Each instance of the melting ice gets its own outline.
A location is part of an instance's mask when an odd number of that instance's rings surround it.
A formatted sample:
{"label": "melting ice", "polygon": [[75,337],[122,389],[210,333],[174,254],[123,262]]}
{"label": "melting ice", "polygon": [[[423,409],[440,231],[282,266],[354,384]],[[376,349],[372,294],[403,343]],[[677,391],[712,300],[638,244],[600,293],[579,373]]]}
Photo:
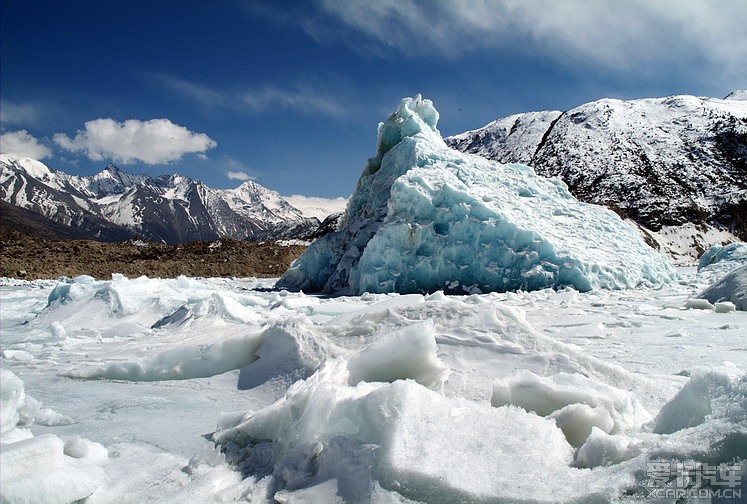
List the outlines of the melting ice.
{"label": "melting ice", "polygon": [[646,282],[657,283],[674,281],[677,277],[669,261],[644,243],[638,233],[610,210],[577,201],[560,180],[537,176],[530,166],[505,165],[448,149],[436,127],[439,115],[431,102],[418,96],[402,100],[396,112],[379,125],[376,156],[368,160],[336,232],[317,240],[281,279],[278,285],[284,288],[355,294],[367,292],[431,292],[442,290],[455,293],[524,290],[569,286],[582,291],[598,288],[631,288]]}

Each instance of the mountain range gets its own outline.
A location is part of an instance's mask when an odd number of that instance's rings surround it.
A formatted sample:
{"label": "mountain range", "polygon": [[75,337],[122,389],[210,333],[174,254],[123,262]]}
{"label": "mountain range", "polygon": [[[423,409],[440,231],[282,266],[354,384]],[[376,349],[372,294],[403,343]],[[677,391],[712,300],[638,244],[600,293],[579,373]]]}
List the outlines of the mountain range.
{"label": "mountain range", "polygon": [[[252,181],[248,181],[234,189],[211,189],[201,181],[178,175],[163,175],[156,177],[140,174],[129,174],[110,164],[101,172],[91,176],[77,176],[53,169],[36,160],[5,154],[0,156],[0,199],[9,205],[3,205],[3,215],[29,218],[30,214],[49,222],[50,226],[69,230],[70,236],[107,241],[117,241],[136,237],[170,244],[196,240],[210,240],[222,237],[256,240],[291,239],[302,238],[316,231],[321,222],[315,217],[309,217],[278,194]],[[6,208],[11,205],[21,210],[10,214]]]}
{"label": "mountain range", "polygon": [[630,100],[604,99],[588,103],[567,111],[546,111],[515,114],[492,122],[481,128],[446,138],[447,144],[460,151],[477,154],[502,163],[519,163],[532,166],[539,175],[558,176],[566,183],[574,196],[583,201],[607,206],[642,227],[650,242],[675,257],[682,255],[696,256],[715,241],[747,238],[747,92],[737,91],[723,99],[707,98],[683,95],[660,98]]}
{"label": "mountain range", "polygon": [[[577,199],[610,207],[637,227],[649,243],[680,263],[690,263],[712,244],[747,239],[747,91],[736,91],[721,99],[685,95],[624,101],[609,98],[587,103],[567,111],[546,111],[522,113],[498,119],[481,128],[445,138],[450,147],[503,163],[519,163],[532,166],[539,175],[562,178]],[[73,176],[32,159],[5,154],[0,155],[0,187],[5,225],[9,219],[21,219],[25,226],[55,231],[60,236],[114,241],[137,237],[168,243],[223,237],[256,240],[305,238],[314,239],[336,228],[336,216],[331,216],[320,226],[325,214],[341,210],[340,203],[326,212],[311,198],[296,196],[295,204],[251,180],[234,189],[211,189],[198,180],[178,175],[151,176],[126,173],[111,164],[94,176]]]}

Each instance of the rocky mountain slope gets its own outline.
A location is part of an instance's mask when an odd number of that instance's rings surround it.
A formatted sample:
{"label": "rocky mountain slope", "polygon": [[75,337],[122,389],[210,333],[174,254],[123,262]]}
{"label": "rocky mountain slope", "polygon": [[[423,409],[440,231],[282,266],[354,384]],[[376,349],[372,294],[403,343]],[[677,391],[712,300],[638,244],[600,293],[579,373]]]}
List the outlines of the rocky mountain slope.
{"label": "rocky mountain slope", "polygon": [[456,150],[477,154],[504,163],[521,163],[534,167],[537,173],[546,176],[559,176],[578,199],[609,207],[643,227],[672,255],[689,255],[695,257],[713,242],[736,237],[747,240],[747,92],[734,92],[724,99],[702,98],[687,95],[626,101],[605,98],[567,111],[547,111],[518,114],[496,120],[481,128],[447,138],[447,143]]}
{"label": "rocky mountain slope", "polygon": [[[277,193],[250,181],[234,189],[211,189],[200,181],[178,175],[151,176],[127,174],[111,164],[98,174],[80,177],[50,168],[36,160],[4,154],[0,156],[0,197],[4,202],[70,229],[70,234],[80,237],[105,241],[117,241],[135,237],[172,244],[196,240],[212,240],[221,237],[256,240],[300,238],[313,233],[320,224],[318,219],[306,217]],[[15,212],[14,216],[30,216],[26,213]]]}

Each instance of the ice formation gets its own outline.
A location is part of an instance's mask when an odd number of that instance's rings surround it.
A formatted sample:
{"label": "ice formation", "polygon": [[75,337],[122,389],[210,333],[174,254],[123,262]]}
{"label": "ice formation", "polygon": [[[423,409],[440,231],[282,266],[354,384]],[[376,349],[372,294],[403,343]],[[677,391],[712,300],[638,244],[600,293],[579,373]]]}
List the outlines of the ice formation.
{"label": "ice formation", "polygon": [[698,270],[710,269],[711,270],[721,268],[734,268],[741,264],[747,264],[747,243],[740,242],[737,242],[726,245],[715,245],[711,247],[699,257],[698,266]]}
{"label": "ice formation", "polygon": [[496,382],[494,386],[491,404],[498,407],[507,404],[513,404],[534,412],[541,416],[553,418],[564,433],[571,444],[576,447],[583,445],[595,427],[606,433],[619,433],[638,429],[652,417],[632,394],[614,387],[586,377],[581,374],[560,373],[547,377],[541,377],[527,370],[521,370],[510,377]]}
{"label": "ice formation", "polygon": [[[111,278],[108,282],[82,277],[54,282],[9,282],[2,285],[3,333],[0,343],[1,391],[0,501],[17,502],[256,502],[630,502],[643,500],[650,492],[647,464],[660,461],[731,463],[744,446],[747,397],[742,342],[747,313],[680,309],[685,299],[706,283],[700,274],[683,269],[683,282],[624,291],[599,289],[585,294],[571,289],[450,296],[441,291],[430,294],[373,294],[329,297],[268,289],[273,280]],[[45,409],[23,392],[24,388],[57,411]]]}
{"label": "ice formation", "polygon": [[521,165],[504,165],[448,149],[436,127],[439,116],[431,101],[418,96],[403,99],[394,114],[378,127],[377,154],[368,160],[336,232],[317,240],[278,282],[277,286],[298,290],[358,294],[365,292],[476,292],[526,290],[571,286],[584,292],[596,288],[629,288],[645,282],[671,282],[677,275],[667,259],[643,243],[638,234],[609,210],[576,201],[561,181],[537,176],[531,168]]}
{"label": "ice formation", "polygon": [[43,502],[52,504],[65,503],[81,500],[91,495],[103,481],[104,472],[101,466],[107,462],[108,452],[102,445],[77,436],[71,436],[64,439],[52,434],[34,436],[28,428],[36,421],[52,425],[73,424],[73,420],[48,409],[41,409],[39,402],[25,393],[23,381],[10,371],[3,369],[0,373],[0,382],[2,386],[0,413],[2,439],[0,447],[0,501],[11,503],[26,503]]}
{"label": "ice formation", "polygon": [[709,281],[710,285],[700,293],[695,298],[688,300],[688,304],[694,305],[698,303],[705,304],[699,308],[711,309],[720,312],[727,312],[735,310],[747,311],[747,243],[738,242],[725,245],[716,245],[707,250],[699,259],[698,268],[700,276]]}
{"label": "ice formation", "polygon": [[698,295],[701,300],[706,300],[714,305],[713,308],[718,311],[730,311],[734,309],[743,311],[747,311],[747,264],[731,271],[718,280]]}

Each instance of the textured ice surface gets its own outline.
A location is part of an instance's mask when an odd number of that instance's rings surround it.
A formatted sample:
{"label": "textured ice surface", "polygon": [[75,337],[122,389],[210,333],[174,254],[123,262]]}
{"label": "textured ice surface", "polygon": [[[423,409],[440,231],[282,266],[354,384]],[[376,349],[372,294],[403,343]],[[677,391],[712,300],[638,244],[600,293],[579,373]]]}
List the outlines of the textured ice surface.
{"label": "textured ice surface", "polygon": [[512,404],[536,413],[541,416],[548,416],[555,419],[571,444],[578,446],[582,445],[591,432],[592,427],[596,427],[607,433],[616,433],[639,429],[646,422],[652,418],[634,395],[580,374],[561,373],[546,377],[541,377],[527,370],[521,370],[512,376],[495,382],[491,402],[493,406]]}
{"label": "textured ice surface", "polygon": [[[619,502],[644,500],[649,492],[646,470],[649,461],[727,463],[744,454],[746,405],[744,334],[747,327],[747,311],[683,310],[685,302],[709,284],[708,276],[681,269],[682,282],[623,290],[543,290],[451,296],[441,291],[428,295],[373,294],[329,297],[266,289],[273,281],[178,278],[172,280],[114,277],[111,281],[15,282],[1,280],[2,316],[0,366],[19,378],[0,377],[3,429],[7,418],[19,418],[11,434],[3,430],[1,456],[10,441],[40,464],[3,458],[0,477],[12,478],[12,487],[32,502],[73,502],[85,496],[85,503],[196,502]],[[100,372],[119,366],[148,371],[116,376]],[[491,405],[497,382],[508,399]],[[89,374],[89,379],[70,378],[70,370]],[[96,443],[103,445],[110,455],[105,459]],[[20,407],[21,379],[26,393]],[[242,344],[228,352],[231,340]]]}
{"label": "textured ice surface", "polygon": [[715,245],[710,248],[699,258],[698,265],[698,270],[709,269],[713,270],[721,267],[734,268],[742,264],[747,264],[747,243],[739,242],[723,245]]}
{"label": "textured ice surface", "polygon": [[709,309],[714,309],[719,312],[728,312],[734,309],[747,311],[747,243],[737,242],[726,245],[715,245],[705,252],[699,260],[698,269],[700,275],[711,283],[708,287],[698,294],[696,299],[689,300],[688,302],[695,302],[710,303]]}
{"label": "textured ice surface", "polygon": [[273,463],[274,473],[283,487],[313,486],[335,475],[343,498],[358,500],[371,489],[370,479],[375,478],[385,486],[417,499],[454,501],[480,499],[509,493],[514,474],[495,468],[523,467],[527,478],[535,478],[569,464],[573,455],[572,449],[553,422],[516,408],[495,408],[463,400],[448,399],[409,380],[399,380],[389,384],[360,382],[356,387],[346,386],[344,363],[332,362],[309,379],[293,386],[282,400],[259,412],[246,415],[233,425],[226,425],[213,436],[221,444],[232,443],[249,448],[270,439],[277,442]]}
{"label": "textured ice surface", "polygon": [[431,102],[418,96],[402,100],[396,112],[379,125],[376,156],[368,160],[336,232],[317,240],[278,282],[278,286],[301,290],[360,294],[364,292],[434,292],[440,290],[456,293],[543,289],[570,286],[582,291],[598,288],[629,288],[645,282],[669,282],[677,277],[669,261],[642,242],[638,234],[610,210],[578,202],[558,179],[539,178],[529,166],[504,165],[448,149],[436,127],[439,116]]}
{"label": "textured ice surface", "polygon": [[[57,436],[49,434],[34,437],[29,429],[38,415],[42,419],[65,418],[47,409],[41,411],[39,402],[25,394],[23,382],[13,373],[3,369],[0,373],[0,417],[2,438],[0,442],[0,501],[18,504],[43,502],[52,504],[73,502],[91,495],[103,481],[102,465],[106,463],[109,452],[101,445],[76,436],[64,440]],[[69,418],[64,423],[73,423]]]}
{"label": "textured ice surface", "polygon": [[436,356],[437,348],[433,324],[425,324],[415,325],[383,337],[350,359],[348,365],[350,386],[362,381],[371,382],[391,382],[401,379],[412,379],[421,384],[434,389],[441,389],[449,374],[449,368]]}
{"label": "textured ice surface", "polygon": [[714,308],[718,311],[731,311],[731,308],[724,303],[731,303],[738,310],[747,311],[747,263],[745,265],[731,271],[700,293],[698,297],[715,304]]}

